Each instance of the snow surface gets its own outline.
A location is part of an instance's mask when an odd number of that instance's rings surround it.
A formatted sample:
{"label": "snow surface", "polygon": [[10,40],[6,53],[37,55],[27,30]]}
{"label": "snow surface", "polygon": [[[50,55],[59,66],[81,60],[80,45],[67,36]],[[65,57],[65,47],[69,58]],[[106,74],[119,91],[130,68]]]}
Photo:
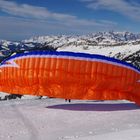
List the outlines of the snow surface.
{"label": "snow surface", "polygon": [[140,107],[139,107],[132,103],[124,100],[120,101],[103,101],[99,102],[95,101],[82,101],[74,100],[70,103],[66,102],[61,99],[43,99],[39,100],[31,99],[19,100],[1,101],[0,104],[1,109],[0,110],[0,140],[140,140],[140,118],[139,120],[140,113]]}
{"label": "snow surface", "polygon": [[126,57],[140,50],[140,45],[124,45],[122,46],[112,46],[106,47],[96,46],[92,47],[94,46],[87,46],[86,50],[84,47],[85,46],[81,46],[75,47],[76,46],[71,46],[63,48],[63,47],[57,49],[57,51],[64,51],[79,52],[88,53],[92,54],[96,54],[108,56],[113,57],[119,53],[122,55],[122,58]]}

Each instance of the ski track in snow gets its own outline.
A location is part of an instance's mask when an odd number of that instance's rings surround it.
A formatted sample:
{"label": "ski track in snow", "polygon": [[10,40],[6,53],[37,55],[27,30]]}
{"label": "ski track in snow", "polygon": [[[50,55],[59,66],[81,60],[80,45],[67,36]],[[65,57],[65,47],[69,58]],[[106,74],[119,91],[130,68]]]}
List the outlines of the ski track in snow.
{"label": "ski track in snow", "polygon": [[23,99],[25,100],[20,100],[0,101],[0,140],[95,140],[128,140],[140,140],[140,118],[139,120],[140,112],[140,107],[139,107],[132,103],[127,101],[80,101],[74,100],[70,103],[66,102],[61,99],[43,99],[39,100],[31,99]]}

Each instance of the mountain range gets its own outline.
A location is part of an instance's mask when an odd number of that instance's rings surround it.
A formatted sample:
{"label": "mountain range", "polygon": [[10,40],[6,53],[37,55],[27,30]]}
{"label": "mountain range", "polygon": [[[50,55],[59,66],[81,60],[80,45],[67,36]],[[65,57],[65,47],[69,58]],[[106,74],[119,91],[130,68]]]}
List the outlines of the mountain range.
{"label": "mountain range", "polygon": [[68,35],[61,35],[53,36],[55,35],[47,36],[43,36],[33,37],[29,39],[20,41],[19,42],[15,42],[4,40],[0,40],[0,59],[1,61],[7,57],[11,56],[14,53],[18,53],[26,51],[39,50],[50,50],[63,51],[82,52],[94,54],[99,54],[107,56],[116,58],[131,63],[136,66],[139,67],[139,62],[140,42],[140,34],[136,34],[128,32],[115,32],[111,31],[109,32],[100,32],[87,35],[72,36]]}

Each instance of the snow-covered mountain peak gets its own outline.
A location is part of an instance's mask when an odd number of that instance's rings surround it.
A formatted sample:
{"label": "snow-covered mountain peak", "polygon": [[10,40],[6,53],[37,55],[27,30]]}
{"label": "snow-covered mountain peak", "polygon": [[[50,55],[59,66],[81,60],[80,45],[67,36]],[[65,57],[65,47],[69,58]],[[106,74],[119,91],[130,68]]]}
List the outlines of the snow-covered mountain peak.
{"label": "snow-covered mountain peak", "polygon": [[61,45],[63,43],[82,41],[81,42],[85,41],[90,42],[94,42],[94,44],[99,45],[109,45],[121,43],[125,43],[138,40],[140,39],[140,34],[135,34],[128,32],[115,32],[111,31],[109,32],[100,32],[94,33],[87,35],[71,36],[67,35],[51,36],[40,36],[31,38],[28,40],[26,40],[22,41],[26,43],[29,42],[40,43],[44,43],[53,44],[50,42],[58,43],[58,45],[61,41]]}

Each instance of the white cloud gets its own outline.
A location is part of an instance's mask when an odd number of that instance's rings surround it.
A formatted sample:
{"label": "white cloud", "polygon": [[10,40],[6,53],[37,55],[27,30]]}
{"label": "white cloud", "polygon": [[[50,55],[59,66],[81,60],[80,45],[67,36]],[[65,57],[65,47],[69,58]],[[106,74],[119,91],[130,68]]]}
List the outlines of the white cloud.
{"label": "white cloud", "polygon": [[4,38],[5,39],[7,35],[8,40],[9,38],[14,39],[19,38],[17,39],[27,38],[34,35],[55,34],[82,34],[94,32],[100,30],[112,30],[115,26],[116,28],[117,24],[113,22],[109,21],[99,20],[90,20],[78,18],[77,16],[73,15],[65,14],[61,13],[57,13],[49,11],[46,7],[41,7],[25,4],[19,4],[15,2],[4,0],[0,0],[0,11],[2,11],[8,14],[10,16],[4,17],[0,16],[0,38]]}
{"label": "white cloud", "polygon": [[[77,17],[72,15],[59,13],[52,12],[47,9],[48,8],[35,6],[24,4],[18,4],[14,2],[2,0],[0,0],[0,10],[14,16],[25,17],[29,18],[33,18],[43,20],[48,20],[48,21],[52,20],[60,23],[60,22],[67,25],[72,24],[72,25],[89,26],[106,26],[103,24],[99,21],[92,20],[80,19]],[[110,24],[113,25],[114,25],[114,23]]]}
{"label": "white cloud", "polygon": [[87,7],[95,10],[102,9],[104,9],[114,11],[124,15],[130,18],[140,21],[140,4],[136,2],[134,2],[134,0],[127,1],[125,0],[81,0],[79,1],[85,2],[87,3]]}
{"label": "white cloud", "polygon": [[48,11],[47,8],[43,7],[34,6],[26,4],[18,4],[14,2],[2,0],[0,0],[0,7],[1,11],[3,11],[12,15],[25,17],[29,17],[41,19],[49,19],[47,18],[56,19],[74,19],[77,17],[69,15],[65,14],[53,13]]}
{"label": "white cloud", "polygon": [[[64,23],[52,21],[48,21],[32,19],[25,19],[17,17],[4,17],[0,16],[0,39],[16,40],[20,40],[30,38],[31,36],[48,35],[68,34],[86,34],[94,32],[103,30],[104,31],[112,29],[109,25],[106,25],[105,21],[102,21],[103,24],[104,22],[104,26],[86,26],[72,25],[69,23]],[[84,25],[86,24],[85,22]],[[73,24],[75,24],[74,22]]]}

